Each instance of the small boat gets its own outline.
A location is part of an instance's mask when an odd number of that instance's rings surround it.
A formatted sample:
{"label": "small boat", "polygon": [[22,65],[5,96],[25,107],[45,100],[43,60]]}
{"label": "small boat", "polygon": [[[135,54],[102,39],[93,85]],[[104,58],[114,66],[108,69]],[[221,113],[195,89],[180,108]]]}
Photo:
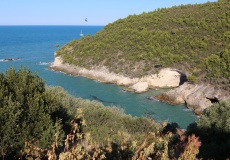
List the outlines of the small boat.
{"label": "small boat", "polygon": [[85,35],[82,33],[82,29],[80,35],[81,37]]}

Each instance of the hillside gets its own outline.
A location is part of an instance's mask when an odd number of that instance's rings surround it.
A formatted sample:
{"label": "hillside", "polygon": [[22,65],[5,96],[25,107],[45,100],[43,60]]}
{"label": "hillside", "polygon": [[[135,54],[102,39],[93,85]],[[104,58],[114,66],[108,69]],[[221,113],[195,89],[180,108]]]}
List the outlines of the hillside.
{"label": "hillside", "polygon": [[57,55],[61,55],[66,63],[70,63],[80,67],[91,69],[97,66],[106,66],[111,72],[118,73],[131,77],[140,77],[158,72],[161,67],[167,67],[176,68],[186,73],[193,82],[199,82],[200,80],[220,85],[225,88],[229,88],[230,78],[230,18],[230,3],[227,1],[220,1],[216,2],[210,2],[203,4],[176,6],[168,9],[164,8],[147,13],[143,13],[139,15],[131,15],[124,19],[120,19],[111,24],[109,24],[102,30],[93,36],[88,35],[78,40],[74,40],[70,42],[57,51]]}

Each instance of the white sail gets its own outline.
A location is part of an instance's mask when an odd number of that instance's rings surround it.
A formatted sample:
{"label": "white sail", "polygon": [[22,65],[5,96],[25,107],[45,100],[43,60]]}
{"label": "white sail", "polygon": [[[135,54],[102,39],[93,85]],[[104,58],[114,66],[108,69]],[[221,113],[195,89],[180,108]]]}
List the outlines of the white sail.
{"label": "white sail", "polygon": [[82,33],[82,29],[80,35],[81,37],[85,35]]}

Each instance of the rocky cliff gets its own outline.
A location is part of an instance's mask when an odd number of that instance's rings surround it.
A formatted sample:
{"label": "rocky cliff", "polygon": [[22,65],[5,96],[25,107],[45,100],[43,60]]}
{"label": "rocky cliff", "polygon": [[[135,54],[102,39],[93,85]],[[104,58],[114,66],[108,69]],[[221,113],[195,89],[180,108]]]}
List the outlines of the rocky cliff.
{"label": "rocky cliff", "polygon": [[195,84],[185,83],[179,87],[154,97],[162,101],[168,102],[172,104],[186,104],[188,108],[192,108],[197,115],[201,114],[204,109],[211,106],[213,102],[214,103],[217,102],[224,100],[230,99],[230,94],[228,91],[220,89],[212,85],[208,84]]}

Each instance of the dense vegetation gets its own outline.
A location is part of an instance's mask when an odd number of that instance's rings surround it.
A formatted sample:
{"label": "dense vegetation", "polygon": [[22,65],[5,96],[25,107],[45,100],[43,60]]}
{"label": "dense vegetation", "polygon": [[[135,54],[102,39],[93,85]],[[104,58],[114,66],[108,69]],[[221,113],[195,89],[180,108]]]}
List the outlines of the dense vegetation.
{"label": "dense vegetation", "polygon": [[230,11],[230,2],[226,0],[215,2],[210,2],[203,4],[175,6],[171,8],[163,8],[147,13],[143,13],[139,15],[131,15],[124,19],[120,19],[112,23],[107,25],[99,32],[94,36],[87,35],[79,40],[73,40],[56,52],[62,56],[65,62],[89,69],[96,66],[105,66],[111,71],[134,77],[140,77],[148,74],[157,72],[158,66],[169,67],[175,67],[188,74],[192,81],[204,81],[215,84],[226,89],[230,89]]}
{"label": "dense vegetation", "polygon": [[43,80],[29,70],[25,68],[20,67],[18,71],[12,68],[5,72],[0,74],[0,152],[0,158],[5,159],[45,159],[54,160],[58,159],[63,160],[82,159],[144,159],[148,158],[157,159],[196,159],[196,156],[207,158],[225,159],[230,156],[229,152],[230,128],[229,122],[230,112],[230,101],[223,102],[215,104],[204,112],[199,121],[191,125],[186,135],[179,130],[179,126],[175,123],[169,124],[165,122],[157,123],[153,120],[142,117],[132,117],[129,115],[125,115],[121,109],[114,107],[106,107],[96,101],[91,101],[73,97],[60,87],[50,87],[46,86]]}
{"label": "dense vegetation", "polygon": [[66,123],[71,117],[68,115],[66,107],[72,102],[70,101],[66,102],[64,98],[60,97],[56,97],[56,94],[52,94],[52,90],[45,88],[45,84],[43,80],[39,78],[37,74],[33,74],[32,72],[21,67],[17,73],[14,68],[10,68],[5,74],[0,73],[0,123],[0,144],[1,156],[8,155],[20,155],[26,152],[25,150],[32,145],[43,148],[47,148],[49,146],[54,142],[58,144],[62,144],[61,139],[64,138],[64,134],[63,125],[69,126]]}
{"label": "dense vegetation", "polygon": [[214,104],[214,105],[204,111],[204,112],[201,116],[198,122],[194,124],[191,124],[188,128],[188,134],[190,134],[194,133],[198,136],[199,136],[202,143],[198,157],[206,159],[225,159],[230,158],[230,105],[230,100],[223,102]]}
{"label": "dense vegetation", "polygon": [[145,160],[146,158],[159,159],[196,159],[196,155],[200,157],[208,158],[225,159],[230,156],[229,152],[230,128],[229,122],[230,112],[230,101],[222,102],[219,104],[215,104],[210,108],[206,110],[197,123],[191,125],[186,135],[179,130],[177,124],[157,123],[153,120],[142,117],[132,117],[129,115],[125,115],[121,109],[114,107],[105,107],[101,103],[72,97],[60,87],[50,87],[46,86],[43,80],[29,70],[21,67],[17,72],[13,67],[6,72],[0,74],[0,149],[0,158],[5,159],[46,159],[53,160],[58,159],[62,160],[83,159],[136,159]]}

